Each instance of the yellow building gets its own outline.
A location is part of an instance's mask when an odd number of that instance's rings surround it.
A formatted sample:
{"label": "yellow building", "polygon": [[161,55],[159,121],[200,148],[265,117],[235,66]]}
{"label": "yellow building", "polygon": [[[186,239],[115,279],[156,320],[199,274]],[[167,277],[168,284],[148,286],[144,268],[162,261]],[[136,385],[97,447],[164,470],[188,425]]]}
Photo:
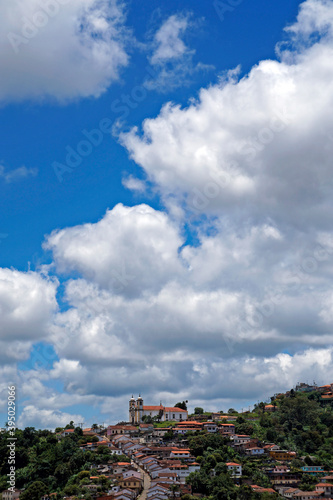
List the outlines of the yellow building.
{"label": "yellow building", "polygon": [[273,458],[277,460],[291,460],[295,458],[296,458],[296,453],[291,451],[281,450],[271,450],[269,453],[271,458]]}

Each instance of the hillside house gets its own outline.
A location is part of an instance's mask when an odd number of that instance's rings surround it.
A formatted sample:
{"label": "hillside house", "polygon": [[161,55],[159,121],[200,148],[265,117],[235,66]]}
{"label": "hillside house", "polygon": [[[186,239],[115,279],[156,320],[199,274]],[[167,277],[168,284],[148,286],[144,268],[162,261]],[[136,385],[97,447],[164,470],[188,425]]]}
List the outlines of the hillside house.
{"label": "hillside house", "polygon": [[228,471],[229,472],[233,475],[231,476],[238,478],[242,476],[242,465],[234,462],[228,462],[226,464]]}

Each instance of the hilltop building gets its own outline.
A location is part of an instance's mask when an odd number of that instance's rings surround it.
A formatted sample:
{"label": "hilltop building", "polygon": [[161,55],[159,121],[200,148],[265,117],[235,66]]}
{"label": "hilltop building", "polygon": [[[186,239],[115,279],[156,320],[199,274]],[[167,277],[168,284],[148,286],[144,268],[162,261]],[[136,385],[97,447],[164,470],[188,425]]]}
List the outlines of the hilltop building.
{"label": "hilltop building", "polygon": [[187,411],[177,407],[166,407],[162,405],[162,403],[158,406],[145,406],[142,398],[140,394],[136,401],[133,395],[129,402],[129,421],[132,425],[141,423],[144,421],[143,417],[159,417],[160,421],[180,421],[188,419],[188,413]]}

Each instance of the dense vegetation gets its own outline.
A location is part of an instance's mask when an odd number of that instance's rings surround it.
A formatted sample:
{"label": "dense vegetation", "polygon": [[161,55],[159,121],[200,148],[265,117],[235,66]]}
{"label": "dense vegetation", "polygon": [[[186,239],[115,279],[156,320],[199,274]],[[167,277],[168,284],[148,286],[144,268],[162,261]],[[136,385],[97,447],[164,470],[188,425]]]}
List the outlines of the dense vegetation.
{"label": "dense vegetation", "polygon": [[[76,428],[74,434],[59,440],[53,432],[46,430],[36,430],[31,427],[21,430],[16,430],[16,488],[27,488],[20,496],[20,500],[39,500],[43,494],[50,492],[59,492],[59,498],[68,495],[83,493],[86,500],[93,497],[81,486],[92,482],[88,478],[98,472],[90,469],[91,466],[96,466],[111,460],[115,462],[120,461],[129,461],[128,457],[111,455],[109,449],[101,446],[97,452],[83,451],[79,448],[79,444],[85,444],[87,440],[92,441],[91,437],[87,438],[83,436],[81,428]],[[8,488],[7,475],[9,471],[8,458],[9,450],[7,446],[8,442],[8,433],[2,433],[0,437],[0,492]],[[106,488],[108,486],[104,480]]]}
{"label": "dense vegetation", "polygon": [[[321,476],[309,476],[301,472],[301,466],[306,465],[319,465],[329,472],[333,469],[333,409],[331,404],[322,404],[319,393],[296,393],[292,391],[288,397],[283,395],[277,400],[272,399],[276,410],[272,412],[265,412],[263,403],[257,405],[252,413],[238,417],[235,423],[237,434],[248,434],[264,443],[276,443],[280,448],[297,452],[297,458],[289,462],[292,471],[299,474],[301,481],[298,487],[305,491],[313,490],[315,484],[319,482]],[[267,488],[271,487],[267,471],[273,468],[275,464],[267,455],[261,458],[247,457],[239,454],[232,448],[228,439],[216,434],[209,435],[195,432],[189,436],[189,444],[192,452],[196,457],[201,466],[200,472],[192,473],[187,481],[192,485],[193,493],[199,493],[212,500],[222,500],[268,498],[273,498],[269,493],[254,493],[247,483]],[[227,472],[225,465],[229,461],[241,463],[243,467],[243,474],[237,485]]]}
{"label": "dense vegetation", "polygon": [[295,393],[292,391],[289,397],[282,396],[277,402],[276,410],[270,414],[266,413],[261,414],[258,422],[254,426],[254,436],[267,441],[276,443],[283,449],[287,449],[297,452],[298,456],[303,456],[310,455],[314,457],[313,461],[315,465],[324,465],[328,471],[333,469],[333,412],[332,403],[321,403],[320,397],[320,393]]}

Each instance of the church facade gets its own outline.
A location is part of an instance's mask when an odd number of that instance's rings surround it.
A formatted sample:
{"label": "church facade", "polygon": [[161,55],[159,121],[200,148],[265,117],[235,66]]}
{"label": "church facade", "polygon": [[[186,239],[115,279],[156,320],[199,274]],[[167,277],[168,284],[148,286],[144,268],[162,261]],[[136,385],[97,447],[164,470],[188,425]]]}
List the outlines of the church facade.
{"label": "church facade", "polygon": [[161,404],[158,406],[145,406],[142,398],[140,394],[136,401],[133,395],[129,402],[129,422],[133,424],[138,424],[144,421],[143,417],[151,416],[151,418],[156,417],[160,417],[160,421],[178,421],[187,420],[188,416],[188,412],[180,408],[174,407],[166,407]]}

